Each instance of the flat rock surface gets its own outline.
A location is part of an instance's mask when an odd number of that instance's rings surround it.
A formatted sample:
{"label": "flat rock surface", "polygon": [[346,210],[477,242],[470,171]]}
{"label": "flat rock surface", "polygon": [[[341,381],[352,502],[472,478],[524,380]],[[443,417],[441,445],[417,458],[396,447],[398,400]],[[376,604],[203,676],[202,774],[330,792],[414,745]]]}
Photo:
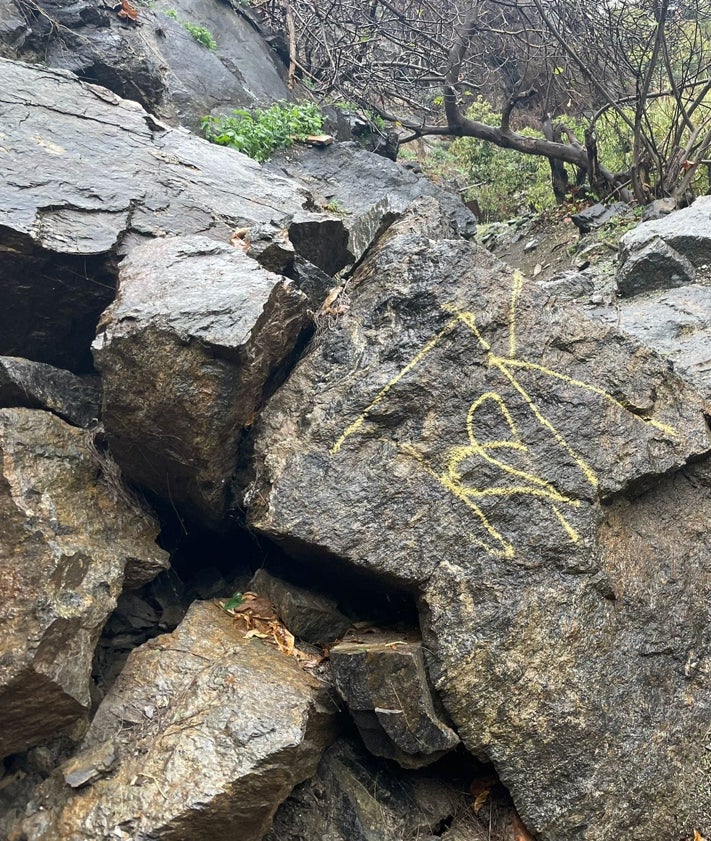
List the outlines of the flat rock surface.
{"label": "flat rock surface", "polygon": [[114,608],[128,573],[134,585],[146,582],[168,565],[167,556],[154,542],[159,527],[152,517],[127,495],[109,468],[110,460],[95,453],[87,433],[46,412],[23,409],[1,409],[0,414],[0,450],[2,454],[0,567],[3,578],[3,596],[0,606],[0,701],[4,716],[0,747],[0,756],[23,750],[53,736],[88,711],[92,660],[101,629]]}
{"label": "flat rock surface", "polygon": [[[255,480],[245,494],[251,525],[297,555],[315,551],[398,580],[421,591],[421,621],[434,682],[467,749],[494,761],[526,824],[545,841],[669,838],[709,829],[710,791],[700,794],[687,784],[705,777],[703,742],[708,729],[709,597],[708,537],[691,524],[705,520],[711,499],[706,467],[685,468],[689,459],[704,459],[711,448],[703,399],[670,370],[669,364],[628,336],[551,303],[545,293],[467,242],[450,238],[448,221],[425,201],[384,236],[353,278],[350,309],[333,329],[324,333],[262,414],[255,436]],[[609,519],[619,507],[640,518],[640,551],[633,557],[609,536]],[[644,617],[652,617],[670,646],[648,646]],[[673,605],[661,596],[657,578],[662,566],[674,582]],[[681,503],[672,488],[685,491]],[[625,780],[615,791],[610,780]]]}
{"label": "flat rock surface", "polygon": [[[59,839],[103,840],[107,838],[209,841],[259,841],[267,830],[278,806],[296,785],[314,773],[323,749],[334,739],[333,716],[336,709],[319,683],[300,668],[294,659],[238,632],[231,617],[213,603],[195,601],[177,631],[150,641],[132,652],[126,666],[96,713],[80,754],[88,765],[108,765],[111,774],[72,792],[61,775],[52,777],[38,790],[22,828],[28,841]],[[99,751],[98,746],[108,741],[116,747],[118,762],[105,762],[115,748]]]}

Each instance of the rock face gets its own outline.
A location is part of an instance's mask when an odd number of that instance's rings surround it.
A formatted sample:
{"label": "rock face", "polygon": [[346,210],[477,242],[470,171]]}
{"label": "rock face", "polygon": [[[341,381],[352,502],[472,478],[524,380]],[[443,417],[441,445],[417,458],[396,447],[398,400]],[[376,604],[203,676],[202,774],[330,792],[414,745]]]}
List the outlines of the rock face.
{"label": "rock face", "polygon": [[[50,778],[37,795],[35,812],[22,823],[27,841],[47,841],[58,838],[102,841],[107,838],[213,841],[259,841],[267,831],[275,811],[294,786],[314,773],[324,747],[334,738],[333,719],[335,708],[318,682],[300,669],[295,660],[237,632],[230,616],[212,603],[195,602],[177,630],[137,648],[96,714],[83,746],[83,763],[76,760],[64,770],[78,783],[80,773],[97,781],[73,792],[62,777]],[[98,746],[113,743],[102,751]]]}
{"label": "rock face", "polygon": [[[363,263],[352,283],[350,310],[299,365],[260,418],[255,439],[256,478],[245,494],[253,527],[274,538],[295,556],[315,551],[419,588],[425,646],[433,654],[432,675],[463,743],[473,754],[493,760],[527,825],[545,841],[671,838],[709,827],[710,794],[686,784],[705,777],[702,746],[708,726],[709,621],[709,538],[698,530],[711,504],[707,467],[685,468],[689,459],[706,457],[711,447],[703,402],[660,358],[630,338],[547,301],[546,296],[519,275],[462,240],[449,239],[449,222],[425,201],[387,233]],[[664,520],[650,499],[676,483],[684,498]],[[633,553],[620,545],[632,522],[640,523]],[[671,588],[667,595],[657,578],[661,569]],[[656,631],[648,635],[643,621],[653,621]],[[613,791],[610,780],[625,781]]]}
{"label": "rock face", "polygon": [[154,544],[158,524],[126,496],[108,470],[102,474],[110,460],[95,453],[85,432],[70,426],[49,413],[24,409],[1,409],[0,420],[2,537],[0,544],[3,596],[0,602],[0,701],[4,716],[0,747],[0,757],[29,748],[74,722],[88,710],[92,657],[102,626],[114,608],[127,571],[134,586],[147,581],[167,565],[167,555]]}
{"label": "rock face", "polygon": [[432,763],[459,744],[459,737],[443,719],[442,711],[437,709],[429,686],[421,641],[403,639],[380,633],[364,640],[339,642],[330,651],[335,686],[347,705],[367,748],[373,755],[393,759],[404,768],[419,768]]}
{"label": "rock face", "polygon": [[[274,55],[255,29],[255,23],[246,9],[237,11],[229,4],[210,0],[181,0],[136,6],[137,20],[119,17],[120,8],[81,0],[68,4],[59,0],[39,0],[30,4],[11,0],[4,4],[0,25],[0,55],[10,58],[43,62],[49,67],[72,71],[85,81],[101,85],[126,98],[136,100],[148,110],[173,124],[180,123],[197,130],[204,115],[234,108],[290,98],[274,61]],[[198,43],[183,24],[203,27],[213,35],[217,45],[214,51]],[[171,10],[176,18],[167,16]]]}
{"label": "rock face", "polygon": [[265,271],[238,248],[203,237],[176,237],[152,241],[134,249],[120,267],[118,297],[102,317],[94,347],[95,362],[103,377],[103,421],[109,434],[110,447],[127,478],[160,494],[180,508],[213,523],[221,520],[225,513],[227,483],[235,469],[238,444],[245,426],[251,423],[270,379],[287,360],[310,321],[306,297],[283,278]]}

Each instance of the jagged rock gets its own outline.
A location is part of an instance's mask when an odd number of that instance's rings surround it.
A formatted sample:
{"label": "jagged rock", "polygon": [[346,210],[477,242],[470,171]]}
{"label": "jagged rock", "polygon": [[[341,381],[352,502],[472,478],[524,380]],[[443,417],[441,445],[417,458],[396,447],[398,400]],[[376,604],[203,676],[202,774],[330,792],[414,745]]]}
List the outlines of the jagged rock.
{"label": "jagged rock", "polygon": [[100,387],[97,377],[79,377],[69,372],[48,365],[14,357],[0,357],[0,407],[6,408],[17,407],[44,409],[52,412],[68,422],[81,427],[87,427],[99,417]]}
{"label": "jagged rock", "polygon": [[660,219],[672,212],[676,209],[676,204],[673,198],[668,197],[659,199],[653,201],[645,207],[642,216],[642,221],[645,222]]}
{"label": "jagged rock", "polygon": [[[619,250],[619,276],[624,278],[627,286],[636,290],[646,288],[644,274],[648,268],[644,260],[640,261],[638,255],[658,240],[687,260],[702,275],[708,276],[711,263],[711,196],[701,196],[691,206],[674,212],[661,218],[641,223],[622,237]],[[629,261],[638,261],[638,267],[635,273],[631,266]],[[668,274],[672,274],[677,270],[674,266]]]}
{"label": "jagged rock", "polygon": [[92,750],[112,740],[120,758],[111,775],[73,791],[66,786],[60,773],[49,779],[35,794],[22,828],[27,841],[47,841],[58,838],[103,841],[108,838],[189,839],[193,841],[225,841],[239,837],[240,841],[259,841],[267,831],[277,808],[295,786],[314,773],[323,750],[334,738],[334,707],[323,687],[299,667],[295,660],[255,639],[246,639],[236,628],[231,617],[213,603],[195,602],[176,632],[152,640],[132,652],[123,671],[101,705],[86,736],[82,751]]}
{"label": "jagged rock", "polygon": [[0,757],[29,748],[74,722],[88,710],[92,657],[102,626],[114,608],[129,566],[133,583],[145,582],[167,565],[167,555],[153,543],[158,529],[154,519],[123,493],[115,477],[101,471],[102,465],[85,433],[48,413],[24,409],[1,409],[0,414],[0,447],[2,453],[0,566],[3,580],[3,596],[0,602],[0,649],[4,653],[0,670],[0,703],[4,713],[0,747]]}
{"label": "jagged rock", "polygon": [[[447,222],[425,201],[386,234],[361,265],[350,287],[350,308],[302,360],[259,418],[254,438],[255,480],[245,493],[251,527],[275,539],[291,554],[337,559],[419,589],[421,620],[431,677],[466,748],[494,761],[526,824],[544,841],[671,838],[710,830],[711,793],[700,784],[707,772],[708,686],[711,539],[704,524],[711,515],[710,442],[703,399],[671,371],[669,364],[628,336],[547,301],[545,293],[482,250],[447,236]],[[687,469],[687,461],[706,458],[703,464]]]}
{"label": "jagged rock", "polygon": [[[331,231],[327,231],[328,219],[323,221],[323,235],[315,237],[311,229],[316,222],[312,217],[297,221],[290,229],[290,238],[301,255],[332,276],[347,265],[357,262],[380,233],[415,200],[423,196],[434,196],[446,211],[458,233],[464,236],[473,236],[476,226],[475,218],[458,197],[396,163],[361,149],[354,143],[339,143],[323,149],[295,149],[274,158],[267,168],[301,182],[313,193],[317,205],[338,215],[331,223]],[[306,241],[301,247],[296,242]]]}
{"label": "jagged rock", "polygon": [[[347,740],[341,738],[325,752],[315,777],[298,788],[277,813],[273,827],[263,841],[407,841],[420,841],[450,822],[457,815],[463,815],[470,810],[470,804],[462,790],[423,772],[404,772],[373,758]],[[475,834],[473,829],[465,841],[484,841],[486,834]]]}
{"label": "jagged rock", "polygon": [[124,253],[144,237],[205,232],[212,238],[227,242],[234,228],[262,223],[284,226],[306,201],[307,193],[262,170],[257,163],[236,152],[207,143],[180,130],[165,129],[138,106],[96,86],[79,83],[68,73],[27,66],[0,59],[0,111],[5,125],[14,127],[3,140],[3,153],[0,157],[0,242],[3,282],[0,292],[0,353],[49,363],[78,372],[91,370],[90,345],[99,315],[114,298],[117,249]]}
{"label": "jagged rock", "polygon": [[617,202],[611,205],[607,205],[600,203],[591,206],[571,216],[572,221],[578,228],[581,234],[585,234],[602,226],[615,217],[629,210],[629,205],[623,202]]}
{"label": "jagged rock", "polygon": [[346,703],[366,746],[373,755],[393,759],[404,768],[418,768],[432,763],[459,744],[459,737],[446,722],[440,705],[433,697],[429,686],[421,641],[385,634],[377,634],[358,641],[347,640],[334,645],[330,653],[334,682],[339,693]]}
{"label": "jagged rock", "polygon": [[262,569],[257,571],[250,585],[250,590],[254,590],[271,602],[278,616],[293,635],[300,639],[313,644],[329,645],[335,640],[343,636],[351,626],[351,620],[339,611],[333,600],[300,587],[292,585],[270,575]]}
{"label": "jagged rock", "polygon": [[112,772],[118,763],[118,754],[116,745],[113,741],[109,740],[82,751],[63,764],[61,770],[65,783],[72,788],[79,788],[85,785],[93,783]]}
{"label": "jagged rock", "polygon": [[[135,23],[118,16],[119,8],[83,0],[67,3],[60,0],[36,0],[31,4],[18,0],[4,4],[0,27],[0,49],[6,57],[32,61],[40,60],[50,67],[72,71],[84,80],[104,86],[120,96],[138,101],[141,105],[169,122],[198,129],[203,116],[238,107],[289,99],[290,94],[278,71],[273,54],[255,29],[255,22],[246,9],[237,11],[229,4],[207,0],[173,0],[137,7],[138,17]],[[217,48],[213,51],[198,43],[182,25],[182,21],[208,29],[216,40]],[[177,19],[165,15],[171,9]]]}
{"label": "jagged rock", "polygon": [[696,272],[691,262],[662,239],[654,238],[641,248],[630,251],[618,271],[617,283],[619,294],[624,297],[628,297],[658,289],[667,289],[686,285],[694,281]]}
{"label": "jagged rock", "polygon": [[282,277],[267,272],[237,248],[203,237],[174,237],[154,240],[135,248],[121,265],[118,297],[102,317],[93,350],[104,385],[102,417],[114,456],[128,479],[157,493],[178,508],[217,523],[225,513],[227,483],[235,469],[239,440],[265,395],[268,382],[289,357],[310,320],[305,296]]}

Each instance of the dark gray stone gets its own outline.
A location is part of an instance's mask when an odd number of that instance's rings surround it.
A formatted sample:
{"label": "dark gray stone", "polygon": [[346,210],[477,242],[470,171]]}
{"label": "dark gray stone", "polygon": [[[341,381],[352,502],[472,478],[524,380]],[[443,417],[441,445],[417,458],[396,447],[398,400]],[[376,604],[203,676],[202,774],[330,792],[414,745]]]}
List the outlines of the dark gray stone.
{"label": "dark gray stone", "polygon": [[174,506],[212,523],[219,522],[225,514],[227,485],[236,467],[237,449],[245,427],[250,424],[263,399],[269,379],[286,363],[302,332],[311,324],[306,299],[288,280],[266,271],[237,248],[203,237],[174,237],[151,241],[134,249],[121,265],[118,298],[103,315],[94,347],[95,362],[103,378],[103,420],[114,456],[128,479],[160,495]]}
{"label": "dark gray stone", "polygon": [[657,289],[668,289],[686,285],[694,281],[696,272],[690,261],[660,238],[654,238],[641,248],[630,252],[618,269],[617,282],[619,294],[625,298]]}
{"label": "dark gray stone", "polygon": [[591,206],[578,213],[572,215],[571,219],[578,228],[581,234],[585,234],[602,226],[617,216],[629,210],[629,205],[623,202],[617,202],[611,205],[607,205],[600,203]]}
{"label": "dark gray stone", "polygon": [[333,641],[342,637],[351,626],[351,620],[339,611],[334,601],[321,595],[285,582],[268,574],[265,570],[258,570],[249,587],[271,601],[278,616],[294,636],[309,643],[321,645],[330,645]]}
{"label": "dark gray stone", "polygon": [[53,412],[66,421],[77,426],[87,427],[98,420],[101,394],[99,380],[95,377],[79,377],[69,372],[48,365],[14,357],[0,357],[0,407],[19,407],[43,409]]}
{"label": "dark gray stone", "polygon": [[671,370],[670,364],[629,336],[589,320],[571,308],[554,306],[539,288],[465,241],[442,238],[448,223],[425,201],[386,234],[363,262],[350,285],[350,309],[323,335],[262,412],[254,439],[255,477],[245,495],[251,525],[295,554],[314,552],[396,580],[419,592],[424,644],[431,654],[430,675],[466,748],[494,761],[526,824],[544,841],[597,841],[683,837],[710,829],[711,792],[706,785],[709,708],[711,541],[705,524],[711,515],[710,440],[704,400]]}
{"label": "dark gray stone", "polygon": [[404,768],[419,768],[432,763],[459,744],[459,737],[446,721],[441,705],[434,699],[429,685],[421,641],[387,634],[369,634],[366,638],[356,641],[345,640],[332,647],[330,657],[336,688],[348,707],[368,750],[377,756],[393,759]]}

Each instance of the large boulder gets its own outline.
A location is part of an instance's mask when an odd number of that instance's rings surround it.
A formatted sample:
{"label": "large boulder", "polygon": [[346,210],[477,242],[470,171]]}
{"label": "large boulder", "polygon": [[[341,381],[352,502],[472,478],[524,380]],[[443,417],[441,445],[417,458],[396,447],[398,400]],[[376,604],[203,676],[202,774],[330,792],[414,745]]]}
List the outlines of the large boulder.
{"label": "large boulder", "polygon": [[434,682],[467,749],[494,762],[526,823],[545,841],[672,838],[710,830],[711,792],[704,786],[709,707],[710,539],[704,524],[711,513],[711,486],[707,461],[689,468],[689,461],[707,458],[711,445],[704,401],[659,357],[629,337],[548,300],[546,294],[488,254],[453,236],[447,219],[425,201],[383,237],[352,279],[350,309],[304,358],[261,415],[254,441],[254,480],[245,493],[251,527],[280,542],[292,555],[339,559],[419,590],[424,638]]}
{"label": "large boulder", "polygon": [[298,666],[295,659],[239,632],[230,616],[213,603],[195,602],[175,632],[153,639],[131,653],[126,666],[98,710],[79,753],[37,791],[22,830],[27,841],[67,840],[102,841],[108,838],[207,841],[259,841],[267,831],[277,808],[295,786],[313,774],[324,749],[334,739],[334,707],[322,685]]}
{"label": "large boulder", "polygon": [[98,454],[87,432],[70,426],[50,413],[25,409],[1,409],[0,414],[0,449],[2,456],[0,565],[3,587],[0,603],[0,701],[3,711],[0,756],[27,749],[77,721],[89,709],[92,660],[99,636],[127,579],[132,586],[140,586],[167,566],[167,555],[154,543],[158,529],[155,520],[124,490],[108,456]]}
{"label": "large boulder", "polygon": [[[123,14],[121,5],[99,4],[85,0],[68,3],[61,0],[36,0],[30,4],[19,0],[8,0],[0,14],[0,56],[28,61],[39,61],[53,68],[70,70],[84,80],[104,86],[120,96],[134,100],[167,121],[197,129],[203,116],[235,108],[289,99],[289,92],[280,74],[274,53],[260,35],[258,24],[247,8],[243,9],[215,0],[164,0],[148,5],[134,3],[136,21]],[[196,41],[185,25],[206,29],[216,42],[214,51]]]}
{"label": "large boulder", "polygon": [[136,248],[120,266],[118,298],[102,316],[93,354],[103,381],[103,421],[109,435],[111,449],[128,479],[157,493],[177,507],[210,522],[219,522],[225,514],[227,484],[236,467],[238,443],[264,398],[267,384],[286,362],[310,321],[306,297],[280,276],[265,271],[240,249],[201,236],[156,239]]}

